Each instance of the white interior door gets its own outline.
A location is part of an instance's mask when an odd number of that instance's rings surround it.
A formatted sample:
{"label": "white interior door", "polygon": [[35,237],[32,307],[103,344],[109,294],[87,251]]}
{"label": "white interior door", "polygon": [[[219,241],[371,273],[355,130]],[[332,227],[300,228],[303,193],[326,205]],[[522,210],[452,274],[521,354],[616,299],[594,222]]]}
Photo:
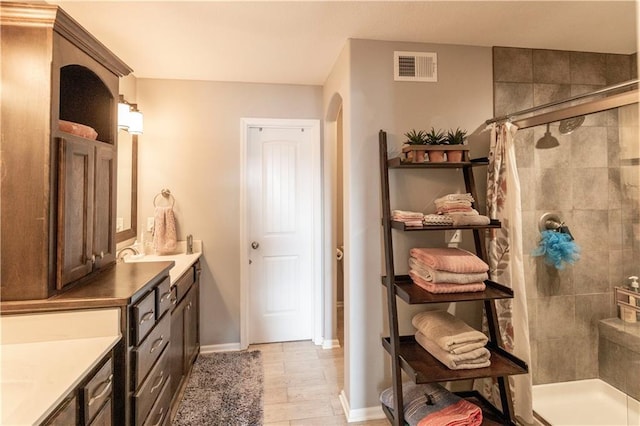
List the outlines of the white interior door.
{"label": "white interior door", "polygon": [[249,127],[247,137],[248,230],[249,270],[248,302],[249,308],[249,343],[261,343],[311,339],[313,335],[313,269],[312,264],[313,242],[312,216],[313,200],[312,133],[303,127]]}

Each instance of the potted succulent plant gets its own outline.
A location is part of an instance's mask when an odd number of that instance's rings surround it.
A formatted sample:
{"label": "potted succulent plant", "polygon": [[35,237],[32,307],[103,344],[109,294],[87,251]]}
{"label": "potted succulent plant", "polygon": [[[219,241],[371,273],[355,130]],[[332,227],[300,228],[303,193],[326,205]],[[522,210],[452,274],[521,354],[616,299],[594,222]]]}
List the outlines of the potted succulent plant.
{"label": "potted succulent plant", "polygon": [[426,132],[422,130],[417,130],[413,129],[403,135],[407,138],[403,151],[407,155],[407,159],[411,162],[416,163],[420,163],[424,162],[425,158],[425,152],[424,148],[427,143],[426,138]]}
{"label": "potted succulent plant", "polygon": [[[467,132],[458,128],[455,131],[451,130],[448,131],[445,137],[445,141],[450,147],[447,151],[447,162],[463,162],[463,152],[469,148],[462,148],[466,139]],[[455,150],[456,146],[460,146],[460,149],[456,149]]]}
{"label": "potted succulent plant", "polygon": [[440,145],[446,145],[446,138],[444,132],[440,130],[436,130],[432,127],[430,131],[426,133],[426,140],[428,145],[430,145],[429,154],[429,162],[445,162],[445,152]]}

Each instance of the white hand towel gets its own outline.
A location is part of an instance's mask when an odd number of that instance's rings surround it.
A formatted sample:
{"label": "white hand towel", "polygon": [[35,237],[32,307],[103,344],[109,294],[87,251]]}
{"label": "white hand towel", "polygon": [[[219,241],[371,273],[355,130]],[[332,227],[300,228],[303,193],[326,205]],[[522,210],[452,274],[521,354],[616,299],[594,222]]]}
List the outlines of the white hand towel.
{"label": "white hand towel", "polygon": [[156,207],[154,214],[154,222],[153,243],[156,254],[170,254],[176,249],[177,241],[176,223],[174,213],[172,207]]}
{"label": "white hand towel", "polygon": [[414,327],[428,338],[433,341],[444,350],[450,353],[458,354],[470,351],[486,345],[488,341],[488,337],[481,332],[470,327],[463,321],[445,311],[427,311],[416,314],[411,321]]}

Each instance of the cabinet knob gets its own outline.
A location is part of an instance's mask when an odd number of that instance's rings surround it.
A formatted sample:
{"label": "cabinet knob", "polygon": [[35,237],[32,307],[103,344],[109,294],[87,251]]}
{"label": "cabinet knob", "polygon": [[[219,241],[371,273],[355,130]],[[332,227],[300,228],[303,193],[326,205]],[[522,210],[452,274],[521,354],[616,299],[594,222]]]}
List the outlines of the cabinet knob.
{"label": "cabinet knob", "polygon": [[251,247],[254,249],[258,249],[259,247],[259,243],[255,241],[254,240],[251,244]]}
{"label": "cabinet knob", "polygon": [[97,255],[93,254],[90,259],[92,264],[95,264],[96,260],[96,256]]}

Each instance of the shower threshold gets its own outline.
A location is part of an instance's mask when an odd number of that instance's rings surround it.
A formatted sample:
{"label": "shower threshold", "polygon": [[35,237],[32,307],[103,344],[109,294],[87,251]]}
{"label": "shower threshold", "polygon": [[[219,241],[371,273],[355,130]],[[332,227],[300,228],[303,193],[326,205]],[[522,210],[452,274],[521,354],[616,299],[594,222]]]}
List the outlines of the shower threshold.
{"label": "shower threshold", "polygon": [[596,379],[582,380],[533,386],[533,404],[534,416],[540,425],[565,426],[640,426],[640,403],[602,380]]}

